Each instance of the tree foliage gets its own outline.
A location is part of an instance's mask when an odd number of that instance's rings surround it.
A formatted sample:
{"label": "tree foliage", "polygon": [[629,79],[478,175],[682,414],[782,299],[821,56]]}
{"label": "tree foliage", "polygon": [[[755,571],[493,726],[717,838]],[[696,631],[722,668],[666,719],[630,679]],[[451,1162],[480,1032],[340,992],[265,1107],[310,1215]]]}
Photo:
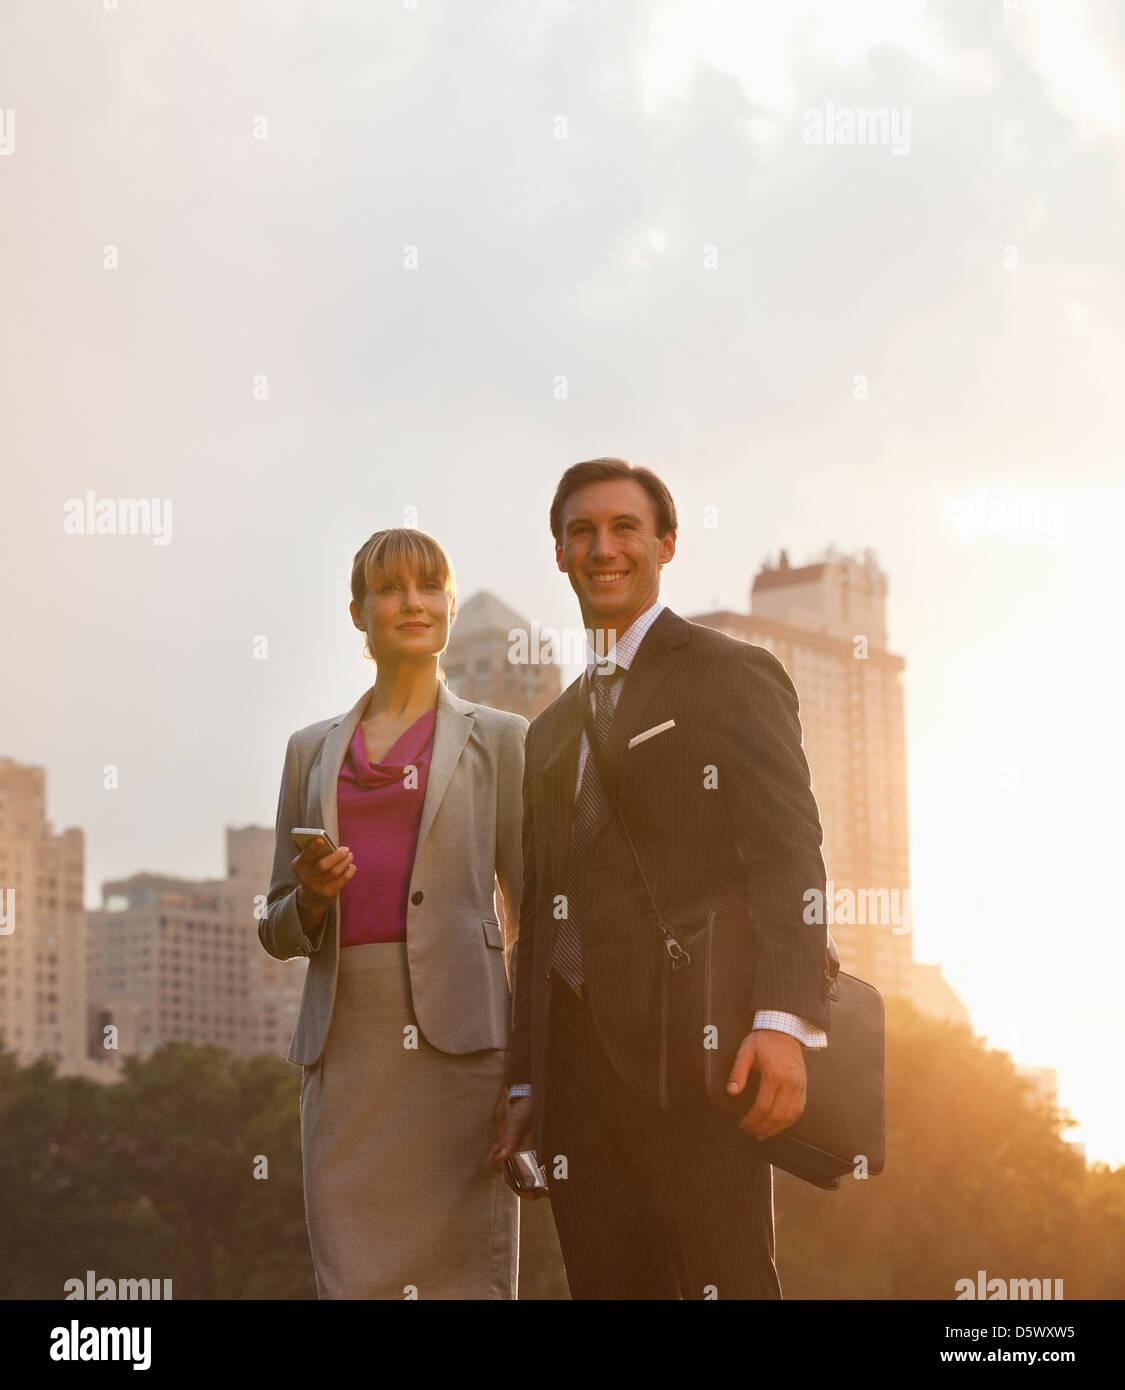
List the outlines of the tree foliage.
{"label": "tree foliage", "polygon": [[[114,1084],[60,1076],[46,1059],[21,1067],[12,1052],[0,1048],[0,1223],[6,1259],[0,1262],[0,1298],[62,1299],[69,1278],[172,1278],[174,1298],[307,1299],[315,1297],[300,1183],[299,1070],[274,1057],[237,1058],[220,1047],[171,1042],[147,1058],[128,1058]],[[888,1168],[879,1178],[845,1179],[838,1193],[824,1193],[777,1172],[775,1198],[781,1283],[787,1299],[952,1299],[960,1277],[1062,1278],[1066,1298],[1125,1298],[1125,1168],[1088,1167],[1060,1138],[1070,1117],[1035,1102],[1008,1055],[984,1048],[967,1027],[939,1023],[892,999],[888,1006]],[[521,1298],[548,1299],[568,1296],[548,1201],[521,1207]]]}
{"label": "tree foliage", "polygon": [[953,1299],[956,1281],[984,1270],[990,1278],[1063,1278],[1065,1298],[1119,1298],[1125,1295],[1125,1169],[1089,1168],[1061,1137],[1071,1118],[1035,1100],[1007,1054],[985,1048],[967,1026],[934,1021],[898,999],[888,1000],[886,1172],[872,1179],[845,1178],[838,1193],[826,1193],[777,1173],[775,1203],[780,1273],[787,1298]]}

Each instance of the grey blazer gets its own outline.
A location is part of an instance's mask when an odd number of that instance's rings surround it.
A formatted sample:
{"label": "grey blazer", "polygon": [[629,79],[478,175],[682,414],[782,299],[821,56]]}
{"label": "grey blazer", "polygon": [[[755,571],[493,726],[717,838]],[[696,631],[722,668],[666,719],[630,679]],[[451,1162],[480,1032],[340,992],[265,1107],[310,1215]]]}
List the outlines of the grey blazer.
{"label": "grey blazer", "polygon": [[[437,1050],[457,1054],[509,1045],[510,997],[507,964],[518,930],[522,876],[521,844],[523,753],[527,721],[521,716],[461,700],[439,681],[432,752],[407,903],[407,951],[414,1009],[424,1038]],[[271,956],[283,960],[306,954],[309,963],[288,1061],[313,1066],[319,1060],[332,1018],[339,948],[338,902],[334,902],[312,938],[302,932],[296,905],[297,880],[290,865],[297,852],[289,831],[298,826],[323,827],[339,845],[336,780],[370,692],[369,687],[346,714],[310,725],[290,735],[277,810],[275,851],[265,912],[257,926],[262,945]],[[364,891],[363,864],[353,880]]]}

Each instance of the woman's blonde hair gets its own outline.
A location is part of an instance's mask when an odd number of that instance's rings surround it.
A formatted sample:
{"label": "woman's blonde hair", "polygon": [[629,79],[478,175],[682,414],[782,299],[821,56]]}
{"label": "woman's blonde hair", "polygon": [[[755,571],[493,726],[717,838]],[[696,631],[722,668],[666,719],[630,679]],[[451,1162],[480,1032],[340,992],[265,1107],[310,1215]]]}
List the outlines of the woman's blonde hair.
{"label": "woman's blonde hair", "polygon": [[390,528],[375,532],[357,552],[353,561],[351,576],[352,598],[360,610],[369,593],[384,579],[402,578],[409,574],[419,580],[437,582],[448,592],[454,605],[456,601],[455,579],[451,562],[447,553],[437,540],[423,531],[413,528]]}

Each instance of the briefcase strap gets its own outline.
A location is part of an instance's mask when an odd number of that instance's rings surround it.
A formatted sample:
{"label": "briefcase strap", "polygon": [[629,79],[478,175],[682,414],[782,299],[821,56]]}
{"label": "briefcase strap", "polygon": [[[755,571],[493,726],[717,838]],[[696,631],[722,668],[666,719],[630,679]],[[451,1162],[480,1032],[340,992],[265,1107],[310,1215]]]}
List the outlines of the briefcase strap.
{"label": "briefcase strap", "polygon": [[[591,691],[588,674],[585,670],[580,679],[580,700],[582,717],[587,735],[590,755],[594,759],[605,795],[624,835],[650,902],[674,971],[691,964],[691,957],[667,926],[657,904],[604,764],[601,750],[594,727],[590,706]],[[824,985],[825,991],[830,990],[840,968],[840,959],[833,937],[828,933],[827,938]]]}
{"label": "briefcase strap", "polygon": [[626,839],[664,940],[665,949],[671,961],[672,970],[677,970],[691,964],[691,956],[668,928],[660,911],[605,768],[590,709],[590,686],[588,673],[584,672],[581,678],[579,695],[583,720],[587,735],[590,754],[594,760],[605,795]]}

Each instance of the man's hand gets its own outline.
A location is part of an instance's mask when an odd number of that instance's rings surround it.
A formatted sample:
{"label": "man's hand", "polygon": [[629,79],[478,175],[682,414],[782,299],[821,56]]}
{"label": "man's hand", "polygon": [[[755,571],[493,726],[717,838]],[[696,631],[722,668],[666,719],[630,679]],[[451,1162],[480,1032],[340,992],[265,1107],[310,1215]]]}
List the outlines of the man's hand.
{"label": "man's hand", "polygon": [[750,1032],[742,1041],[728,1081],[727,1092],[732,1095],[743,1091],[752,1071],[759,1075],[759,1086],[754,1105],[739,1122],[739,1127],[761,1140],[773,1137],[796,1122],[803,1112],[806,1100],[806,1072],[801,1042],[787,1033],[764,1029]]}
{"label": "man's hand", "polygon": [[526,1193],[514,1185],[506,1166],[506,1159],[518,1150],[534,1148],[534,1138],[531,1128],[533,1104],[531,1097],[520,1097],[509,1103],[505,1089],[495,1106],[494,1117],[496,1123],[497,1139],[489,1154],[489,1161],[493,1167],[523,1200],[534,1200],[548,1194],[542,1189]]}

